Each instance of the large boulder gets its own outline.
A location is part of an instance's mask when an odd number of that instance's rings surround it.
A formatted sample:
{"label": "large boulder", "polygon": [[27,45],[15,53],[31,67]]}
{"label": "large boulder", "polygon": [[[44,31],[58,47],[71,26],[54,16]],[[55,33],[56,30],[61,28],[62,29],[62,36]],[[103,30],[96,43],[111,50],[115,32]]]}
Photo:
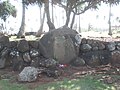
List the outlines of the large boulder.
{"label": "large boulder", "polygon": [[81,42],[81,39],[79,35],[76,31],[66,27],[62,27],[62,28],[57,29],[49,32],[42,37],[39,41],[39,49],[43,56],[47,58],[53,58],[57,60],[61,63],[69,63],[69,62],[77,57],[79,53],[79,46]]}

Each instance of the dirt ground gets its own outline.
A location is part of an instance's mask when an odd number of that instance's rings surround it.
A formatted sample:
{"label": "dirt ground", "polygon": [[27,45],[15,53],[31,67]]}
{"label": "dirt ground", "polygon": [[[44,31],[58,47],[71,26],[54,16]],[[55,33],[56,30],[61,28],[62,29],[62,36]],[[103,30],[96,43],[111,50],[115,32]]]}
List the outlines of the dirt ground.
{"label": "dirt ground", "polygon": [[[113,76],[120,76],[120,68],[111,66],[112,65],[105,65],[107,66],[102,66],[94,68],[88,67],[89,66],[80,67],[66,66],[68,67],[61,68],[62,74],[57,78],[49,77],[43,74],[40,74],[38,77],[37,81],[29,83],[28,82],[23,84],[29,86],[30,89],[32,89],[40,85],[52,82],[64,80],[62,79],[66,78],[73,79],[86,76],[86,75],[90,75],[94,76],[101,75],[101,77],[96,77],[99,79],[101,79],[101,81],[107,84],[112,84],[118,88],[117,90],[120,90],[120,82],[120,78],[116,77],[110,77]],[[17,79],[17,75],[20,73],[18,72],[11,71],[13,70],[11,68],[7,68],[5,69],[1,69],[0,72],[0,79],[10,79],[10,82],[13,83],[20,83],[22,82],[18,82]]]}

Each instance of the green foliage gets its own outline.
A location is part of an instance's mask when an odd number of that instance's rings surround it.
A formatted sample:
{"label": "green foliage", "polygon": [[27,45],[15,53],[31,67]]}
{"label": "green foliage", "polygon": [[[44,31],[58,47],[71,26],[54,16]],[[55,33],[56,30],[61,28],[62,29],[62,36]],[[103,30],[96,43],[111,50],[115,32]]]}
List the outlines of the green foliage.
{"label": "green foliage", "polygon": [[4,20],[5,22],[6,20],[10,15],[14,17],[16,17],[17,10],[16,10],[15,6],[14,6],[7,0],[8,1],[4,1],[0,3],[0,18]]}
{"label": "green foliage", "polygon": [[25,0],[24,4],[25,3],[27,5],[32,4],[30,5],[34,4],[37,4],[42,5],[43,1],[44,0]]}

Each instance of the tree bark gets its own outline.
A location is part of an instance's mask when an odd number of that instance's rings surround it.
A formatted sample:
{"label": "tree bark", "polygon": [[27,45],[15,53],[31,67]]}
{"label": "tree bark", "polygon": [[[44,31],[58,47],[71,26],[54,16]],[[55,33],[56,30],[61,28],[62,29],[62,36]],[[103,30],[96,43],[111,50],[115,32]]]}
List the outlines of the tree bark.
{"label": "tree bark", "polygon": [[43,31],[43,27],[45,19],[45,11],[44,9],[43,17],[41,21],[41,25],[37,33],[36,34],[37,37],[40,37]]}
{"label": "tree bark", "polygon": [[65,26],[68,26],[70,19],[70,17],[71,13],[69,9],[68,12],[66,10],[66,21]]}
{"label": "tree bark", "polygon": [[52,30],[55,29],[55,27],[53,23],[51,22],[49,9],[49,0],[46,0],[45,4],[44,2],[45,6],[45,10],[47,18],[47,22],[49,29],[50,32]]}
{"label": "tree bark", "polygon": [[108,20],[109,26],[109,31],[108,35],[112,35],[111,24],[111,2],[109,5],[109,22]]}
{"label": "tree bark", "polygon": [[52,22],[54,25],[54,13],[53,4],[53,0],[52,1]]}
{"label": "tree bark", "polygon": [[75,19],[75,14],[73,14],[73,16],[70,28],[71,28],[72,30],[73,26]]}
{"label": "tree bark", "polygon": [[25,35],[25,3],[24,2],[26,1],[22,0],[22,18],[21,25],[19,31],[17,35],[18,38],[26,36]]}
{"label": "tree bark", "polygon": [[80,16],[79,14],[79,16],[79,33],[81,33],[81,26],[80,19],[81,21]]}

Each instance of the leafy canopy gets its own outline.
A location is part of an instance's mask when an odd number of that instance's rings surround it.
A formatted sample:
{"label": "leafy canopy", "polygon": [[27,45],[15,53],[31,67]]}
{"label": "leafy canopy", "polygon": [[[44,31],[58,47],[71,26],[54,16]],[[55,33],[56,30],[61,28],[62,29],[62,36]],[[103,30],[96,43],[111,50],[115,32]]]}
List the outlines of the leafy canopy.
{"label": "leafy canopy", "polygon": [[5,1],[4,1],[0,3],[0,18],[4,20],[5,22],[6,20],[10,15],[14,17],[16,17],[17,10],[16,10],[15,6],[12,5],[9,1],[9,0]]}

